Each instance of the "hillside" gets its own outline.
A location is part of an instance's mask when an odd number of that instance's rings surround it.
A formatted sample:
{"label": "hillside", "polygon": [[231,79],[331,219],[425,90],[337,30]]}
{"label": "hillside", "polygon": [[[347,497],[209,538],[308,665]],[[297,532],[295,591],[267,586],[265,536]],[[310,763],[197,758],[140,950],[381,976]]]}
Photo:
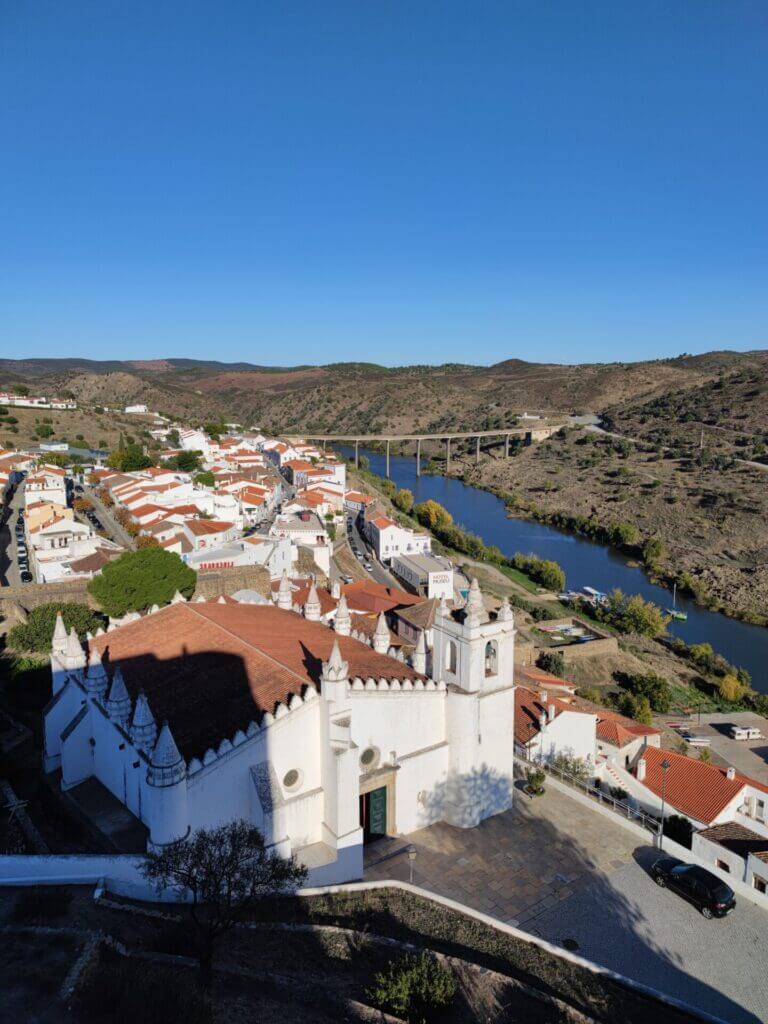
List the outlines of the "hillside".
{"label": "hillside", "polygon": [[[508,425],[523,411],[548,413],[607,412],[616,428],[635,427],[644,415],[646,427],[655,408],[669,429],[667,411],[676,400],[695,405],[699,394],[726,387],[720,382],[738,378],[745,393],[757,390],[750,401],[757,415],[746,423],[735,408],[726,411],[739,429],[750,429],[761,420],[758,409],[768,366],[768,353],[717,353],[650,362],[572,365],[538,364],[515,359],[484,367],[456,364],[389,368],[370,363],[347,363],[289,368],[178,359],[97,362],[80,359],[0,360],[0,390],[24,382],[33,391],[72,392],[82,404],[118,406],[141,401],[153,409],[188,421],[218,415],[258,425],[270,431],[428,431],[493,428]],[[705,412],[717,418],[715,406]]]}

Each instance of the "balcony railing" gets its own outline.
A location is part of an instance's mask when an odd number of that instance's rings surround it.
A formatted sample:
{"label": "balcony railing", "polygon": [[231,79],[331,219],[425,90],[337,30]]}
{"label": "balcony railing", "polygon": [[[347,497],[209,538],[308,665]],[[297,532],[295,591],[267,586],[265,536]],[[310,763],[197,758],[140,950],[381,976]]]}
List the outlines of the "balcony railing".
{"label": "balcony railing", "polygon": [[[659,834],[661,826],[658,819],[632,806],[626,801],[620,800],[602,791],[601,787],[592,785],[577,777],[564,772],[544,759],[531,759],[520,753],[515,753],[516,764],[542,769],[570,787],[581,792],[595,802],[605,806],[613,812],[626,819],[636,822],[655,835]],[[522,768],[521,775],[525,774]]]}

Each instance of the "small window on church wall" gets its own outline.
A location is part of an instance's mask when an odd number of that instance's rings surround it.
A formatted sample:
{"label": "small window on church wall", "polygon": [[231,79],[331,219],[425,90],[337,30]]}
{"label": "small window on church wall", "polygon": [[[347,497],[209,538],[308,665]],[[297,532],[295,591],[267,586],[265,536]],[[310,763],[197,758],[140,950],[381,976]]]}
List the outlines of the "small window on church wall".
{"label": "small window on church wall", "polygon": [[360,757],[360,765],[364,770],[369,771],[375,768],[378,764],[380,755],[378,749],[374,747],[369,747],[364,750]]}
{"label": "small window on church wall", "polygon": [[445,669],[455,675],[457,671],[457,648],[454,641],[449,640],[446,648]]}
{"label": "small window on church wall", "polygon": [[496,675],[498,671],[498,648],[496,642],[490,640],[485,647],[485,676],[487,677]]}
{"label": "small window on church wall", "polygon": [[291,769],[283,776],[283,785],[286,790],[295,790],[301,785],[302,775],[298,769]]}

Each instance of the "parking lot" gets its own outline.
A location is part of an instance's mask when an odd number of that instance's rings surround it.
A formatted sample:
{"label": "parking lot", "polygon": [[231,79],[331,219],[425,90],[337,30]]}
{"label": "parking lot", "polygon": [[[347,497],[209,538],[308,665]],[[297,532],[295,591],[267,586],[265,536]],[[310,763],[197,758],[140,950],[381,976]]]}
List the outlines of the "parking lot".
{"label": "parking lot", "polygon": [[[763,783],[768,784],[768,728],[765,719],[753,712],[702,713],[700,726],[697,719],[691,723],[691,729],[697,735],[704,736],[710,739],[711,750],[726,762],[745,774]],[[757,728],[764,734],[764,738],[746,741],[730,738],[730,725],[748,726]]]}

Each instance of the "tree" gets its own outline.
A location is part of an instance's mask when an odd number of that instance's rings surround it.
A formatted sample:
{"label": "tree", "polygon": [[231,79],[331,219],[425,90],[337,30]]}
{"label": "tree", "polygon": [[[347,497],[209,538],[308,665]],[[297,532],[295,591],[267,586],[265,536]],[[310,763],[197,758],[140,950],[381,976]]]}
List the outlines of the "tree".
{"label": "tree", "polygon": [[647,697],[653,710],[662,713],[668,712],[672,703],[672,689],[664,678],[654,673],[647,673],[628,677],[625,684],[628,690],[636,696],[643,696]]}
{"label": "tree", "polygon": [[237,820],[217,828],[197,830],[190,838],[147,853],[142,868],[144,876],[155,885],[158,893],[172,887],[180,897],[190,897],[188,906],[197,941],[201,976],[207,987],[211,983],[214,951],[218,939],[254,910],[263,898],[292,892],[306,880],[306,868],[292,859],[284,859],[267,852],[262,834],[244,820]]}
{"label": "tree", "polygon": [[655,536],[648,538],[643,546],[642,553],[643,560],[646,566],[651,566],[659,562],[663,557],[665,553],[665,548],[662,540]]}
{"label": "tree", "polygon": [[638,594],[628,598],[620,589],[614,588],[607,597],[604,612],[607,621],[624,633],[632,633],[653,638],[663,633],[669,620],[657,605],[646,601]]}
{"label": "tree", "polygon": [[641,724],[648,726],[652,726],[652,716],[650,703],[647,697],[643,696],[638,696],[635,700],[635,710],[634,719]]}
{"label": "tree", "polygon": [[73,505],[74,509],[81,512],[85,512],[93,507],[93,502],[89,499],[84,497],[80,497],[74,500]]}
{"label": "tree", "polygon": [[393,500],[396,507],[403,513],[408,514],[412,511],[414,504],[414,495],[409,489],[403,488],[397,492]]}
{"label": "tree", "polygon": [[106,461],[110,468],[123,472],[133,472],[148,468],[154,465],[152,458],[145,454],[142,445],[135,443],[125,445],[122,434],[120,434],[119,448],[111,452]]}
{"label": "tree", "polygon": [[17,384],[12,386],[12,392],[17,395],[25,397],[29,395],[29,388],[26,386]]}
{"label": "tree", "polygon": [[200,469],[201,464],[199,452],[188,450],[183,450],[165,461],[165,466],[186,473],[193,473]]}
{"label": "tree", "polygon": [[446,1008],[453,1002],[458,986],[454,974],[440,963],[434,954],[425,951],[419,954],[406,954],[399,960],[389,964],[386,972],[380,972],[375,975],[373,985],[368,989],[367,996],[373,1006],[411,1024],[425,1024],[444,1019]]}
{"label": "tree", "polygon": [[205,471],[197,474],[194,478],[195,483],[207,487],[215,487],[215,479],[213,473],[209,471]]}
{"label": "tree", "polygon": [[155,537],[147,534],[140,534],[136,540],[136,546],[137,550],[140,550],[148,548],[159,547],[159,542]]}
{"label": "tree", "polygon": [[718,687],[719,696],[724,700],[732,702],[737,702],[741,700],[746,692],[746,688],[742,684],[735,675],[729,673],[719,680]]}
{"label": "tree", "polygon": [[85,604],[62,602],[52,602],[39,606],[31,611],[26,622],[13,627],[9,633],[7,643],[9,648],[16,651],[33,651],[48,654],[50,652],[57,614],[61,613],[67,632],[74,628],[80,640],[84,640],[87,632],[95,633],[102,623],[92,609]]}
{"label": "tree", "polygon": [[179,556],[162,548],[150,547],[124,553],[121,557],[107,564],[99,575],[94,576],[88,586],[89,591],[106,613],[112,617],[120,617],[130,611],[142,611],[155,604],[164,605],[169,603],[177,591],[187,597],[192,597],[196,583],[196,573],[182,562]]}
{"label": "tree", "polygon": [[632,546],[636,544],[640,533],[634,524],[626,522],[616,522],[611,525],[610,530],[611,542],[616,546]]}
{"label": "tree", "polygon": [[450,514],[444,507],[434,500],[430,499],[415,506],[413,510],[419,522],[427,528],[433,531],[447,528],[452,524],[453,520]]}
{"label": "tree", "polygon": [[42,439],[50,438],[54,433],[53,428],[47,424],[43,423],[41,424],[37,424],[35,428],[35,432],[38,437]]}
{"label": "tree", "polygon": [[546,776],[544,769],[533,767],[526,767],[525,772],[528,791],[533,795],[540,795],[544,793],[544,787]]}
{"label": "tree", "polygon": [[544,671],[561,678],[565,678],[565,662],[563,654],[558,651],[543,651],[538,657],[536,665]]}

